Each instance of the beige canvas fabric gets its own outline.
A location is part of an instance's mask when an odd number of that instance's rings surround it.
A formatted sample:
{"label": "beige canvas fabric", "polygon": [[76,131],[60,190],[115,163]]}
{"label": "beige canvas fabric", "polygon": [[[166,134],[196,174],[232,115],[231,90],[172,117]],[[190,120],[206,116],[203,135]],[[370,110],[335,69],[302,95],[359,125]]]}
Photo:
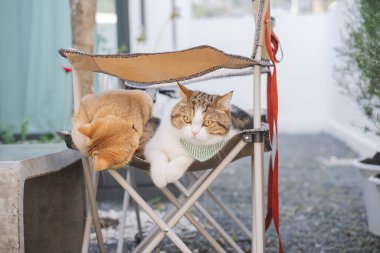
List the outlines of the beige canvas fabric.
{"label": "beige canvas fabric", "polygon": [[161,53],[145,54],[122,54],[104,55],[88,54],[75,49],[60,49],[61,55],[67,58],[75,69],[106,73],[130,82],[150,84],[155,84],[164,83],[187,80],[193,78],[198,77],[222,68],[229,69],[241,69],[255,66],[255,61],[250,58],[237,55],[228,54],[215,48],[208,46],[197,47],[181,51]]}

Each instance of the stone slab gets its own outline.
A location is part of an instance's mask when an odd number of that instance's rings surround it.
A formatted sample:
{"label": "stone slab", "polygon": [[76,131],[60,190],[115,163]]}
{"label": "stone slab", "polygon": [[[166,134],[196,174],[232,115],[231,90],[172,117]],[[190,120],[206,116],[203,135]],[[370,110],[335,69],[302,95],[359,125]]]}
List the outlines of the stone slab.
{"label": "stone slab", "polygon": [[83,235],[85,208],[85,192],[82,168],[79,153],[66,148],[64,144],[30,144],[0,145],[0,229],[1,233],[0,240],[0,252],[79,252]]}

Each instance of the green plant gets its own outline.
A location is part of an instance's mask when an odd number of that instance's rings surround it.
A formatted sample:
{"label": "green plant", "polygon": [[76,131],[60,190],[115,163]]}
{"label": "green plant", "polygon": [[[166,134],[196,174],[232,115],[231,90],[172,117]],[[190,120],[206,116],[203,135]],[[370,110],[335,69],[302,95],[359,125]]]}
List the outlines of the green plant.
{"label": "green plant", "polygon": [[0,126],[0,143],[3,142],[5,144],[10,144],[15,142],[15,139],[13,134],[12,133],[10,128],[7,128],[1,125]]}
{"label": "green plant", "polygon": [[161,199],[161,197],[160,196],[156,196],[149,200],[149,203],[157,209],[163,211],[165,207],[162,202]]}
{"label": "green plant", "polygon": [[365,129],[375,132],[380,137],[380,126],[379,122],[380,108],[380,31],[379,27],[380,21],[380,0],[356,0],[354,7],[350,10],[351,16],[347,35],[345,39],[345,47],[337,50],[344,64],[338,67],[339,74],[339,83],[349,95],[355,98],[355,99],[365,114],[374,124],[371,126],[365,126]]}
{"label": "green plant", "polygon": [[44,135],[39,138],[38,143],[47,143],[54,142],[55,136],[53,133],[48,133]]}
{"label": "green plant", "polygon": [[121,45],[118,49],[118,53],[123,53],[128,52],[129,48],[127,44],[125,44],[125,43]]}
{"label": "green plant", "polygon": [[28,127],[29,123],[26,119],[25,122],[24,120],[20,126],[20,138],[22,142],[26,142],[28,133]]}
{"label": "green plant", "polygon": [[63,141],[62,137],[56,134],[50,132],[42,135],[34,134],[36,135],[29,135],[29,122],[30,121],[26,120],[21,123],[20,128],[20,134],[18,135],[19,134],[14,135],[10,127],[6,127],[0,124],[0,144],[5,144],[24,143],[28,144],[39,143],[57,143]]}

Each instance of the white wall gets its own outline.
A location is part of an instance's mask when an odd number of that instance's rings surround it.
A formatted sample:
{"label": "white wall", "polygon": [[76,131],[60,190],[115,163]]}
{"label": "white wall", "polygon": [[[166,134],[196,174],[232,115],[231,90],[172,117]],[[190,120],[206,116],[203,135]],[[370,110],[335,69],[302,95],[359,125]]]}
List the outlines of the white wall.
{"label": "white wall", "polygon": [[[282,42],[285,55],[284,61],[278,66],[280,119],[282,131],[292,132],[307,131],[320,131],[327,119],[328,103],[326,75],[318,73],[327,71],[325,61],[327,50],[327,41],[320,38],[326,38],[327,15],[313,16],[295,16],[284,12],[275,14],[277,21],[277,26],[276,30]],[[181,17],[178,22],[178,48],[181,49],[205,44],[213,46],[228,52],[247,56],[251,55],[254,30],[253,16],[192,19],[190,1],[177,1],[181,12]],[[157,2],[158,1],[150,0],[147,4],[147,22],[148,40],[146,45],[133,44],[134,51],[167,51],[172,49],[170,23],[168,19],[170,11],[170,0]],[[252,77],[240,77],[189,85],[193,88],[216,93],[225,93],[234,89],[234,96],[232,102],[246,109],[251,109],[253,104],[252,99]],[[139,14],[138,3],[133,4],[132,19],[136,22],[132,25],[133,37],[137,38],[139,27]],[[266,105],[265,88],[265,77],[263,83],[262,105]],[[156,42],[161,33],[160,43]]]}
{"label": "white wall", "polygon": [[315,15],[304,15],[298,16],[287,13],[275,15],[276,19],[276,31],[282,43],[284,54],[284,59],[278,66],[279,75],[278,80],[280,103],[279,102],[281,116],[280,121],[283,130],[287,132],[315,132],[323,130],[325,122],[328,116],[328,88],[327,81],[329,77],[325,74],[327,70],[326,60],[328,44],[325,36],[326,32],[327,23],[325,14]]}
{"label": "white wall", "polygon": [[[334,48],[342,44],[340,36],[341,31],[344,27],[344,5],[339,1],[325,14],[311,15],[295,15],[281,11],[275,10],[271,13],[276,19],[276,26],[275,30],[282,43],[284,54],[284,59],[278,66],[279,114],[279,127],[282,132],[298,133],[303,132],[313,133],[323,131],[330,132],[348,143],[362,155],[371,154],[380,140],[363,133],[359,126],[364,124],[365,120],[355,103],[340,94],[340,90],[334,77],[333,67],[337,62]],[[205,19],[192,19],[190,1],[177,1],[181,14],[177,23],[178,39],[178,49],[182,49],[205,44],[213,46],[230,53],[250,56],[252,48],[252,42],[254,31],[253,16],[209,18]],[[140,34],[141,29],[139,4],[139,0],[131,0],[131,24],[132,52],[148,52],[171,51],[173,47],[171,38],[170,9],[170,0],[146,0],[147,40],[145,44],[137,43],[136,39]],[[234,89],[234,96],[232,102],[246,109],[252,109],[252,77],[241,77],[212,81],[190,85],[191,88],[222,94]],[[263,78],[262,93],[262,103],[264,107],[266,103],[265,88],[265,78]]]}

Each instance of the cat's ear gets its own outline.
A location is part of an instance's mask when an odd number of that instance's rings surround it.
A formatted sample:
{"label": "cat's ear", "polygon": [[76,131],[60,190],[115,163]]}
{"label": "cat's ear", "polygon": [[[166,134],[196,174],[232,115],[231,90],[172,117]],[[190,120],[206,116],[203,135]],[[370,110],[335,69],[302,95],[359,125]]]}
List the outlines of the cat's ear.
{"label": "cat's ear", "polygon": [[222,108],[228,109],[230,105],[230,103],[233,93],[233,91],[231,91],[226,94],[222,96],[219,96],[216,102],[217,104],[217,106],[224,107]]}
{"label": "cat's ear", "polygon": [[95,164],[94,167],[96,171],[98,171],[110,168],[111,165],[109,161],[103,158],[99,158],[95,160]]}
{"label": "cat's ear", "polygon": [[187,101],[191,94],[191,90],[187,89],[184,85],[181,85],[178,81],[177,84],[179,88],[179,94],[182,100]]}
{"label": "cat's ear", "polygon": [[88,124],[84,124],[79,127],[78,130],[80,133],[90,138],[92,138],[94,132],[94,128],[92,124],[90,123],[86,123]]}

